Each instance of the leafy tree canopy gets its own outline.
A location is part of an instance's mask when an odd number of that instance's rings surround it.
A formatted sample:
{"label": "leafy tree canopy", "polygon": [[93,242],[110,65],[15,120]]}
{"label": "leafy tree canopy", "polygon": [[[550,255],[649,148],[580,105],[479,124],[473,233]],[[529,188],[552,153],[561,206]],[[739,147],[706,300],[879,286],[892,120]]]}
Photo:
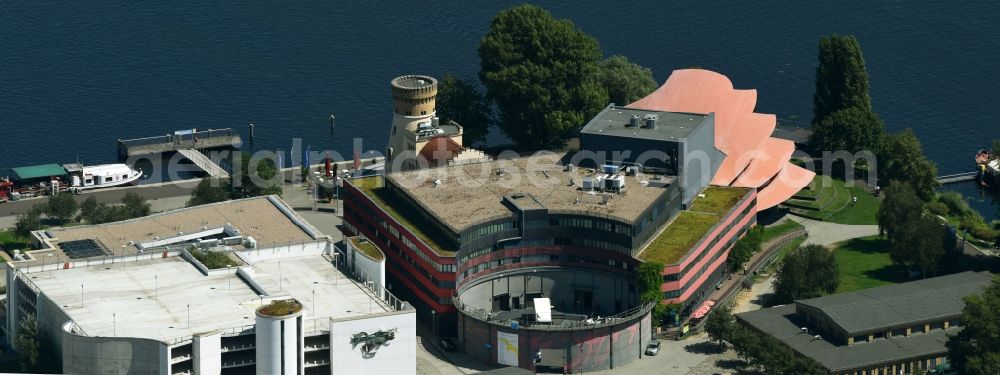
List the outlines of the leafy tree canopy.
{"label": "leafy tree canopy", "polygon": [[884,181],[895,180],[909,183],[920,199],[926,202],[933,199],[937,185],[937,166],[923,154],[921,143],[909,128],[899,133],[890,135],[886,139],[882,152],[879,156],[879,180]]}
{"label": "leafy tree canopy", "polygon": [[43,209],[45,208],[37,204],[28,211],[17,216],[14,229],[15,234],[22,238],[26,238],[30,236],[31,232],[42,229],[43,225],[41,221],[41,216]]}
{"label": "leafy tree canopy", "polygon": [[230,198],[230,187],[227,180],[221,180],[217,178],[207,177],[200,181],[198,185],[192,190],[191,196],[186,204],[189,207],[225,201]]}
{"label": "leafy tree canopy", "polygon": [[494,122],[491,104],[480,89],[477,81],[470,79],[460,79],[450,74],[446,74],[439,85],[438,93],[436,101],[436,114],[445,122],[454,121],[463,127],[463,144],[471,145],[484,140],[491,126]]}
{"label": "leafy tree canopy", "polygon": [[821,122],[828,116],[838,111],[849,108],[857,108],[866,112],[872,112],[868,77],[861,49],[857,39],[851,36],[833,35],[820,39],[818,57],[819,63],[816,70],[816,88],[814,96],[814,112],[813,125]]}
{"label": "leafy tree canopy", "polygon": [[600,62],[598,73],[598,79],[601,85],[608,90],[609,101],[618,105],[626,105],[646,96],[657,88],[657,83],[652,74],[651,70],[631,62],[625,57],[620,55],[614,55]]}
{"label": "leafy tree canopy", "polygon": [[882,143],[884,124],[874,112],[855,107],[850,107],[831,114],[812,126],[813,131],[810,137],[810,145],[814,150],[835,151],[844,150],[853,153],[864,150],[868,150],[877,153]]}
{"label": "leafy tree canopy", "polygon": [[885,198],[879,208],[877,215],[880,235],[888,235],[891,242],[894,237],[896,231],[901,229],[909,221],[922,215],[922,204],[911,185],[897,181],[891,181],[883,193]]}
{"label": "leafy tree canopy", "polygon": [[785,257],[777,273],[774,283],[776,303],[789,303],[794,300],[818,297],[826,293],[833,293],[839,284],[839,277],[838,266],[832,253],[824,247],[819,245],[808,245],[793,251]]}
{"label": "leafy tree canopy", "polygon": [[66,223],[70,221],[75,217],[78,207],[77,203],[72,194],[66,193],[52,195],[48,200],[46,205],[45,212],[50,218],[54,219],[59,223]]}
{"label": "leafy tree canopy", "polygon": [[520,5],[499,12],[492,21],[489,31],[481,40],[478,49],[481,65],[480,79],[486,88],[487,96],[493,100],[500,112],[498,127],[520,147],[526,149],[538,149],[562,146],[575,129],[597,113],[608,103],[608,92],[597,80],[598,66],[602,53],[596,40],[578,29],[570,20],[554,18],[548,11],[533,5]]}
{"label": "leafy tree canopy", "polygon": [[961,374],[979,375],[996,374],[1000,373],[1000,277],[995,277],[992,283],[986,289],[982,295],[972,295],[965,298],[965,306],[962,312],[962,321],[964,328],[956,335],[950,335],[947,344],[949,361],[954,369]]}

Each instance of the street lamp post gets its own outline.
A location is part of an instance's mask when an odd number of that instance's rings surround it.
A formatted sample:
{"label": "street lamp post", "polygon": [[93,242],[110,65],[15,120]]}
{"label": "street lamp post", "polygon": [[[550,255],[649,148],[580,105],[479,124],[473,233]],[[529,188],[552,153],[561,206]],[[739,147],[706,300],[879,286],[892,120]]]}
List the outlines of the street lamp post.
{"label": "street lamp post", "polygon": [[[230,290],[231,291],[232,275],[228,275],[230,276],[228,279],[228,290]],[[231,265],[226,265],[227,270],[227,274],[228,274],[231,267]]]}
{"label": "street lamp post", "polygon": [[190,330],[190,304],[187,304],[187,326]]}
{"label": "street lamp post", "polygon": [[436,327],[437,326],[436,321],[436,310],[431,309],[432,321],[432,335],[436,337],[437,336],[437,332]]}

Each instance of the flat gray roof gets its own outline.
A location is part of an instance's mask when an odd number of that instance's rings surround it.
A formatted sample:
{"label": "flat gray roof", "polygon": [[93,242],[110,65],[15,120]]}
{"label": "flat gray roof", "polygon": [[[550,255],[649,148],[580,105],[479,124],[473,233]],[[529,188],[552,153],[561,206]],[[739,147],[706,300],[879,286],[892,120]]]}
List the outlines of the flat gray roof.
{"label": "flat gray roof", "polygon": [[[704,123],[709,116],[704,114],[658,111],[628,108],[617,106],[608,106],[582,128],[581,133],[590,134],[669,141],[677,142],[687,138],[689,134]],[[647,115],[657,115],[657,129],[650,129],[641,127],[644,123],[643,118]],[[632,115],[638,115],[640,119],[640,127],[627,127]]]}
{"label": "flat gray roof", "polygon": [[964,304],[963,298],[973,294],[980,294],[991,281],[993,275],[968,271],[960,273],[921,280],[832,295],[794,302],[821,311],[850,335],[901,326],[909,326],[919,323],[960,315]]}
{"label": "flat gray roof", "polygon": [[[255,310],[271,299],[295,298],[302,303],[306,330],[328,328],[328,318],[345,318],[386,312],[390,310],[339,271],[321,255],[294,255],[250,261],[254,264],[242,268],[272,297],[261,298],[252,287],[234,275],[236,269],[203,275],[191,264],[179,257],[159,258],[27,274],[32,282],[89,336],[116,336],[146,338],[166,342],[187,338],[197,333],[240,328],[255,324]],[[271,255],[271,249],[263,249],[258,254]],[[190,306],[190,325],[188,325],[188,306]]]}
{"label": "flat gray roof", "polygon": [[803,333],[795,322],[795,305],[784,305],[738,314],[736,316],[757,329],[777,339],[803,355],[813,359],[831,371],[838,371],[866,367],[913,358],[939,355],[948,351],[945,345],[949,334],[956,334],[962,328],[956,327],[945,330],[939,329],[926,333],[915,333],[910,336],[895,336],[891,338],[840,346],[835,345],[824,339],[815,339],[811,334]]}
{"label": "flat gray roof", "polygon": [[82,240],[94,240],[114,255],[136,254],[137,249],[130,244],[150,241],[156,238],[164,239],[176,236],[180,233],[192,233],[200,231],[204,228],[214,228],[230,225],[240,231],[241,236],[251,236],[263,247],[284,243],[310,241],[322,234],[300,217],[277,196],[262,196],[237,200],[233,200],[179,209],[128,220],[103,224],[50,229],[41,231],[50,235],[49,243],[56,249],[60,242]]}
{"label": "flat gray roof", "polygon": [[[667,190],[662,187],[647,186],[654,176],[650,175],[624,176],[625,190],[620,193],[610,193],[609,204],[602,204],[601,193],[588,192],[580,189],[583,179],[595,175],[594,171],[580,167],[567,172],[561,163],[566,154],[540,153],[533,156],[399,172],[386,174],[385,178],[392,182],[443,224],[457,233],[476,223],[489,219],[514,216],[513,212],[502,203],[505,197],[519,197],[516,203],[526,208],[545,208],[551,213],[577,213],[585,215],[603,216],[632,223]],[[660,177],[658,184],[670,184],[676,177]],[[502,176],[496,172],[503,168]],[[571,179],[576,185],[570,185]]]}

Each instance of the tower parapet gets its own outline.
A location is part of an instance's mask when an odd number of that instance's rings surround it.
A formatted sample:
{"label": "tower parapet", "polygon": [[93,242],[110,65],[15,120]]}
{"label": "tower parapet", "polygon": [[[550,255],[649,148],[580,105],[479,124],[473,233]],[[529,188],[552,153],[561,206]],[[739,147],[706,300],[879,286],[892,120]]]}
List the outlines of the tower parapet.
{"label": "tower parapet", "polygon": [[421,75],[406,75],[394,78],[391,82],[395,114],[405,116],[424,116],[435,113],[435,99],[437,94],[438,84],[437,80],[433,77]]}

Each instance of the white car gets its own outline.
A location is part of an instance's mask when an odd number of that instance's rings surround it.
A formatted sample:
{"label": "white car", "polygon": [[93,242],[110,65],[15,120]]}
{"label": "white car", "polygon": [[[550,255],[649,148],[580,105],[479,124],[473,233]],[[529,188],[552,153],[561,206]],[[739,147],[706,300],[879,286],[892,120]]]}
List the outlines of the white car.
{"label": "white car", "polygon": [[657,355],[660,350],[660,341],[657,339],[653,339],[648,345],[645,352],[646,355],[653,356]]}

